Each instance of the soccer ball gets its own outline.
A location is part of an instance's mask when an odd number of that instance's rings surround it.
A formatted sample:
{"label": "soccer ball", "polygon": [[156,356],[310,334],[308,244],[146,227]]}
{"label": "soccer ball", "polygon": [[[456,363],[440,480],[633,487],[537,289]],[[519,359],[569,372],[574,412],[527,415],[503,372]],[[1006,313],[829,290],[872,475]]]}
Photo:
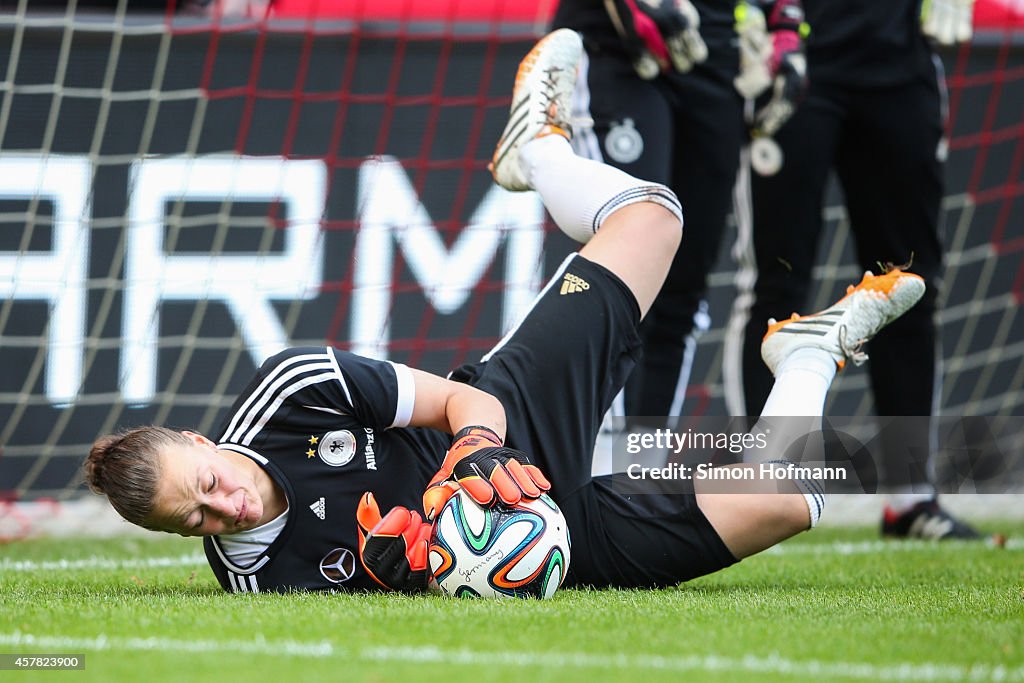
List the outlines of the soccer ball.
{"label": "soccer ball", "polygon": [[538,598],[550,598],[564,581],[570,558],[570,540],[566,521],[556,504],[546,495],[510,506],[500,504],[488,509],[477,504],[462,490],[458,490],[446,503],[439,515],[430,540],[429,563],[433,582],[442,592],[455,596]]}

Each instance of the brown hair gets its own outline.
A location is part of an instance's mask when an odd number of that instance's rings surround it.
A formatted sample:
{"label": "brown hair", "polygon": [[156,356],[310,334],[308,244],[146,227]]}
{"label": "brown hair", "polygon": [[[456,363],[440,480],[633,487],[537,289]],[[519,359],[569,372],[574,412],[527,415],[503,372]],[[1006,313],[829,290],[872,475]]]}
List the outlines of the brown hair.
{"label": "brown hair", "polygon": [[147,521],[154,508],[154,502],[160,470],[158,455],[164,447],[175,444],[189,444],[189,439],[180,432],[157,426],[143,426],[100,437],[93,445],[84,466],[86,483],[94,492],[105,494],[113,507],[123,518],[134,524],[148,528],[152,528]]}

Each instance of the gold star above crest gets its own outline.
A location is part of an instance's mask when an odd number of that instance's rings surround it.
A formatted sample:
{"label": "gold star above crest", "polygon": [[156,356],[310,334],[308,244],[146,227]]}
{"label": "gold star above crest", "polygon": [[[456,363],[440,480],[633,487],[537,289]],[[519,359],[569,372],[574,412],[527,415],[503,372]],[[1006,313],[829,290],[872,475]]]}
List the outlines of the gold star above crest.
{"label": "gold star above crest", "polygon": [[311,458],[315,456],[316,452],[312,449],[310,449],[306,451],[307,458]]}
{"label": "gold star above crest", "polygon": [[308,441],[311,445],[316,445],[318,442],[318,437],[316,436],[311,436]]}

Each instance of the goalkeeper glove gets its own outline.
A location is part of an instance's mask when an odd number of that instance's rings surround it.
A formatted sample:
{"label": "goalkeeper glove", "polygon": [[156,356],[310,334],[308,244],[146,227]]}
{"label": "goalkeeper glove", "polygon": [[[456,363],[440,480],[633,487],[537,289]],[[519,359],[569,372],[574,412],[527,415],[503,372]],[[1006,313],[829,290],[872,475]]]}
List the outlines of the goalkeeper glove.
{"label": "goalkeeper glove", "polygon": [[497,503],[514,504],[525,498],[538,498],[542,492],[550,489],[550,484],[537,467],[531,464],[525,454],[513,449],[502,447],[500,438],[492,431],[484,427],[466,427],[456,435],[440,469],[431,480],[423,496],[423,504],[427,519],[432,521],[453,493],[461,487],[478,504],[489,507]]}
{"label": "goalkeeper glove", "polygon": [[400,506],[394,507],[382,518],[377,504],[372,493],[368,492],[363,494],[356,511],[359,538],[358,547],[360,560],[365,570],[377,583],[390,590],[405,592],[418,592],[426,590],[429,577],[427,569],[428,545],[433,525],[424,522],[419,513]]}
{"label": "goalkeeper glove", "polygon": [[952,45],[970,40],[973,33],[973,11],[975,0],[924,0],[921,9],[921,23],[923,33],[943,45]]}
{"label": "goalkeeper glove", "polygon": [[736,6],[736,30],[739,37],[740,53],[740,72],[733,84],[744,98],[757,98],[765,94],[755,107],[753,133],[754,137],[774,135],[793,114],[806,89],[806,59],[804,51],[804,41],[809,32],[799,0],[777,0],[767,5],[768,17],[759,6],[743,0]]}
{"label": "goalkeeper glove", "polygon": [[681,73],[689,72],[694,65],[706,61],[708,50],[699,32],[700,16],[689,0],[604,0],[605,7],[633,62],[634,67],[640,77],[647,81],[672,68]]}

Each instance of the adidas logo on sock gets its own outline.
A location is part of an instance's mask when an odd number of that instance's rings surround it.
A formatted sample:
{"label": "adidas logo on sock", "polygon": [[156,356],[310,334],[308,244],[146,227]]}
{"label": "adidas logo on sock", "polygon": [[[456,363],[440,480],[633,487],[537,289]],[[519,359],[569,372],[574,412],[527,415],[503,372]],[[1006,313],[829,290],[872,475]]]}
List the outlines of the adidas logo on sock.
{"label": "adidas logo on sock", "polygon": [[560,291],[560,295],[564,295],[589,290],[590,286],[587,282],[580,277],[570,273],[566,273],[564,276]]}
{"label": "adidas logo on sock", "polygon": [[310,505],[309,508],[320,520],[325,520],[326,512],[325,500],[322,496],[321,498]]}

